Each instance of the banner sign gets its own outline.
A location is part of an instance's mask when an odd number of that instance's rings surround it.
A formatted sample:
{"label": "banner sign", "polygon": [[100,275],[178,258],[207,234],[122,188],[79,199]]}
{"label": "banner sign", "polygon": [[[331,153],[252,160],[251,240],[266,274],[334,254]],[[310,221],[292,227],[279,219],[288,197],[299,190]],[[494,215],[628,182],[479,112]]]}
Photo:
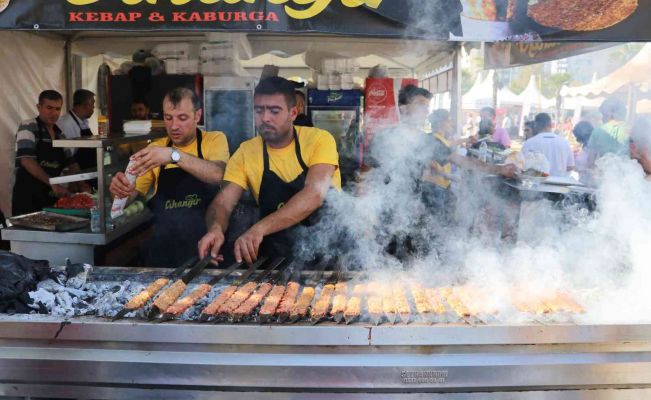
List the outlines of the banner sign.
{"label": "banner sign", "polygon": [[511,43],[502,42],[498,43],[486,43],[485,50],[484,64],[486,69],[493,69],[508,68],[539,63],[566,58],[604,49],[616,45],[611,43],[595,43],[575,42],[569,43],[547,42],[525,42]]}
{"label": "banner sign", "polygon": [[651,1],[633,0],[0,0],[0,29],[47,30],[106,30],[151,31],[187,30],[294,33],[309,32],[401,38],[422,38],[442,40],[487,41],[651,41],[651,25],[646,21],[651,12]]}

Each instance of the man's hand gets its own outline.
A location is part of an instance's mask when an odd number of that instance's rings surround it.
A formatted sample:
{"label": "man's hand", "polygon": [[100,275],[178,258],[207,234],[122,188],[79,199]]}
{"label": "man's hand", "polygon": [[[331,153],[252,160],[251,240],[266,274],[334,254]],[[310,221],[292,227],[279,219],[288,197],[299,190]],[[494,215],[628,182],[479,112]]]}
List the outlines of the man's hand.
{"label": "man's hand", "polygon": [[264,236],[263,232],[255,226],[253,226],[235,241],[234,254],[236,262],[240,262],[244,261],[249,264],[250,264],[256,261],[258,257],[259,248],[263,240]]}
{"label": "man's hand", "polygon": [[52,187],[51,188],[56,197],[61,198],[68,196],[70,193],[67,188],[61,185],[54,184],[50,186]]}
{"label": "man's hand", "polygon": [[514,177],[519,171],[519,169],[516,165],[512,164],[507,164],[499,167],[498,174],[509,179]]}
{"label": "man's hand", "polygon": [[113,178],[110,185],[109,189],[112,194],[117,198],[128,198],[136,192],[135,184],[133,184],[129,181],[124,173],[118,172]]}
{"label": "man's hand", "polygon": [[221,248],[225,241],[225,237],[221,230],[208,231],[198,243],[198,251],[199,255],[202,259],[208,255],[208,252],[214,259],[219,259],[219,252]]}
{"label": "man's hand", "polygon": [[171,147],[149,146],[133,155],[132,159],[134,162],[129,172],[136,176],[140,176],[153,169],[154,168],[159,167],[171,163],[171,155],[173,150]]}
{"label": "man's hand", "polygon": [[85,182],[80,182],[79,185],[79,191],[81,192],[88,193],[92,193],[92,187],[88,184]]}

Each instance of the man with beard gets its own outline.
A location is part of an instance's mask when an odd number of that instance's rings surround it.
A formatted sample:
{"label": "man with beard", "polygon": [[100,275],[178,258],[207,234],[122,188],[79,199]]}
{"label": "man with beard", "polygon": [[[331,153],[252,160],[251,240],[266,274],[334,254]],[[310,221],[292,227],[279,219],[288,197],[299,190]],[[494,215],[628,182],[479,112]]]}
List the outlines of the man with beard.
{"label": "man with beard", "polygon": [[326,131],[311,127],[293,126],[299,112],[296,103],[294,84],[284,78],[272,77],[261,81],[255,89],[254,103],[257,137],[243,143],[228,163],[224,179],[227,183],[208,210],[207,220],[208,232],[199,243],[199,253],[202,258],[209,253],[216,258],[225,241],[225,234],[232,211],[246,189],[251,191],[260,209],[260,220],[237,239],[234,245],[234,254],[236,261],[254,262],[259,256],[291,255],[299,226],[304,223],[322,206],[326,194],[330,187],[340,188],[341,178],[338,166],[338,155],[334,138]]}
{"label": "man with beard", "polygon": [[153,189],[153,195],[147,203],[155,216],[152,235],[143,251],[142,258],[148,267],[171,267],[179,265],[196,255],[196,243],[206,232],[204,222],[206,210],[214,198],[222,179],[229,154],[226,136],[220,132],[203,132],[197,127],[202,115],[201,103],[195,92],[186,88],[177,88],[168,93],[163,100],[163,112],[167,137],[158,140],[132,156],[130,173],[137,176],[135,184],[130,183],[124,173],[117,173],[111,181],[110,191],[117,198],[128,198],[131,202],[139,195],[146,198]]}

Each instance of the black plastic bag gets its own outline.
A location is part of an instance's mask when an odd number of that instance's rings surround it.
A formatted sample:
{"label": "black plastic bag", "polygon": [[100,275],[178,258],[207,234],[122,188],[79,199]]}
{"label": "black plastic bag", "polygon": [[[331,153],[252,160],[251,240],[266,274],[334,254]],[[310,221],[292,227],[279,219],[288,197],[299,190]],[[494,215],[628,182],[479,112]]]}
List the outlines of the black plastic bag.
{"label": "black plastic bag", "polygon": [[29,313],[31,310],[28,305],[30,303],[29,292],[35,290],[37,284],[49,270],[49,261],[37,261],[6,251],[0,251],[0,312],[5,313]]}

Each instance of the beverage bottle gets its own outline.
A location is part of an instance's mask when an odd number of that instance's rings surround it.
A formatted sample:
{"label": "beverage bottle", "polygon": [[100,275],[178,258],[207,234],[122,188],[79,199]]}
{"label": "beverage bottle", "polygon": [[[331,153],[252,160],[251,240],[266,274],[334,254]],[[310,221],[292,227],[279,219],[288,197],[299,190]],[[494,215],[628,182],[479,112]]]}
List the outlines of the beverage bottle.
{"label": "beverage bottle", "polygon": [[101,231],[100,211],[96,203],[94,203],[93,206],[90,211],[90,224],[91,232],[96,233],[100,233]]}
{"label": "beverage bottle", "polygon": [[485,141],[481,143],[479,149],[479,160],[483,162],[487,162],[488,160],[488,147]]}
{"label": "beverage bottle", "polygon": [[109,133],[109,124],[108,119],[105,115],[100,115],[98,118],[98,135],[101,137],[107,137]]}

